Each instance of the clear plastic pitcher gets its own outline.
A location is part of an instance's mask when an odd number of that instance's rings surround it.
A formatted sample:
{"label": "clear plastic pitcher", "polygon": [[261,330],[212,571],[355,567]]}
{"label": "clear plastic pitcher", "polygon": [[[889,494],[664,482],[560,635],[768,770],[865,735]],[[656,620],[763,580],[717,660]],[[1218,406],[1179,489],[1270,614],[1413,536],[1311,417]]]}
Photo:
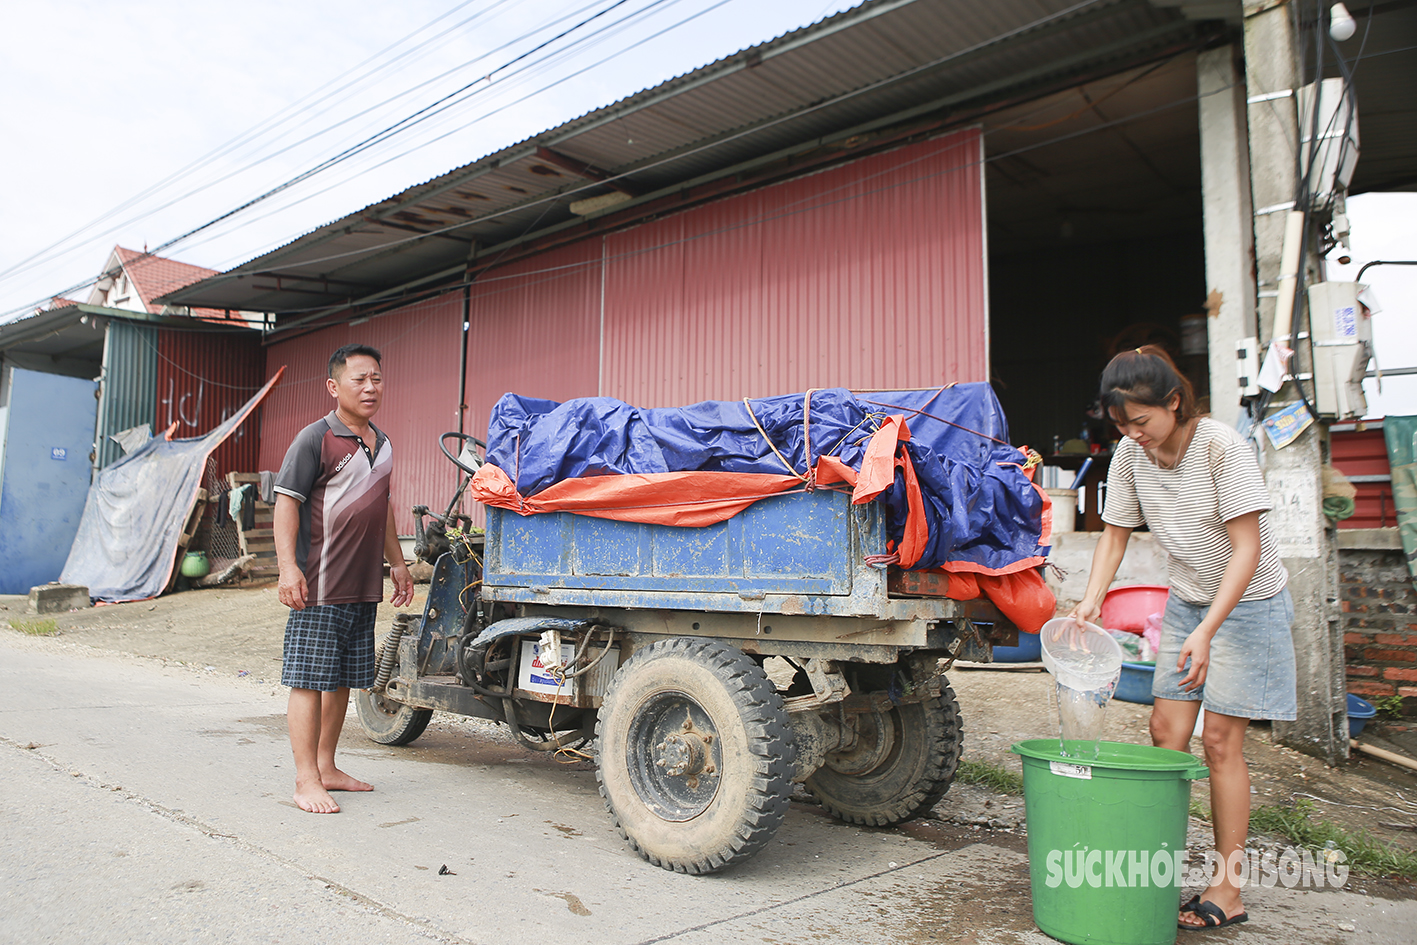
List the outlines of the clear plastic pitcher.
{"label": "clear plastic pitcher", "polygon": [[1105,722],[1106,710],[1119,678],[1122,664],[1122,652],[1116,641],[1102,629],[1092,624],[1080,625],[1072,618],[1057,618],[1046,623],[1040,632],[1042,660],[1055,680],[1061,740],[1065,754],[1095,758]]}

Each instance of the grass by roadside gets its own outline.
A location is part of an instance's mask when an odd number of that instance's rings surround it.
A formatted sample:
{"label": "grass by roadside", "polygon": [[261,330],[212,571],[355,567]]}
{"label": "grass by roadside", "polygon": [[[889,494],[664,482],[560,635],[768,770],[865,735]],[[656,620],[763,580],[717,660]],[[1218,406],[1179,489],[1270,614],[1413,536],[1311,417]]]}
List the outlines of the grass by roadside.
{"label": "grass by roadside", "polygon": [[[1254,808],[1251,813],[1250,833],[1265,833],[1280,836],[1302,849],[1322,850],[1330,843],[1344,854],[1347,867],[1355,873],[1378,877],[1398,877],[1417,882],[1417,853],[1407,851],[1376,838],[1365,830],[1351,830],[1317,816],[1319,810],[1313,802],[1305,798],[1298,798],[1293,805],[1265,805]],[[1190,804],[1190,815],[1208,822],[1211,818],[1211,810],[1193,798]]]}
{"label": "grass by roadside", "polygon": [[978,785],[1002,793],[1018,795],[1023,794],[1023,781],[1021,775],[990,763],[961,759],[955,779],[962,783]]}
{"label": "grass by roadside", "polygon": [[59,628],[56,620],[52,618],[28,620],[13,618],[7,622],[12,629],[21,633],[34,636],[51,636],[58,633]]}

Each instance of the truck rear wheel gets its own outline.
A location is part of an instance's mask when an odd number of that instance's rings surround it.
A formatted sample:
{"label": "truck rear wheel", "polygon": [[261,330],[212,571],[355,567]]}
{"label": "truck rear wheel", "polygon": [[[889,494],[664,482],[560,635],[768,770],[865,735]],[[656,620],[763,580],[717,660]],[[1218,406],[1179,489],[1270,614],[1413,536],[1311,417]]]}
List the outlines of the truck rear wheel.
{"label": "truck rear wheel", "polygon": [[361,726],[368,738],[380,744],[397,746],[410,743],[424,732],[432,716],[432,710],[413,707],[387,699],[383,694],[365,690],[355,690],[354,698]]}
{"label": "truck rear wheel", "polygon": [[736,648],[702,638],[677,638],[658,642],[640,650],[617,672],[599,711],[596,730],[596,761],[600,792],[621,835],[641,857],[664,869],[693,874],[712,873],[750,858],[767,844],[783,821],[788,807],[795,752],[782,700],[760,666]]}
{"label": "truck rear wheel", "polygon": [[857,742],[850,750],[828,753],[825,764],[804,782],[820,804],[839,819],[861,825],[888,826],[908,821],[930,810],[942,798],[954,778],[959,761],[962,738],[958,706],[953,691],[945,685],[939,697],[855,716],[859,725]]}

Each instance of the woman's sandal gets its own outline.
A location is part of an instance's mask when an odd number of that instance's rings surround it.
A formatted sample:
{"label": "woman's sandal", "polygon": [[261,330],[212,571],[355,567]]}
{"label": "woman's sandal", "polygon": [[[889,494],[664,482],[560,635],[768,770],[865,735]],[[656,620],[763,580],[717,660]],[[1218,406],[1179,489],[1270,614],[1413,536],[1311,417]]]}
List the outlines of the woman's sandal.
{"label": "woman's sandal", "polygon": [[1180,908],[1182,913],[1190,912],[1199,918],[1204,924],[1199,926],[1189,925],[1178,921],[1178,929],[1193,931],[1204,931],[1244,922],[1248,920],[1247,912],[1241,912],[1232,917],[1227,917],[1223,909],[1208,901],[1202,902],[1199,896],[1195,896]]}

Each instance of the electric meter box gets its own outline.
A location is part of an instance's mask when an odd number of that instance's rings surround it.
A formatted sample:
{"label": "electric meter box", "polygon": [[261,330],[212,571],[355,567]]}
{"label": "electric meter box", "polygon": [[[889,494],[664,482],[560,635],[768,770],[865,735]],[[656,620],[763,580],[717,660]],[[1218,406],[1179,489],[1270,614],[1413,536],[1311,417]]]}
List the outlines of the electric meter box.
{"label": "electric meter box", "polygon": [[1357,299],[1361,286],[1352,282],[1325,282],[1310,285],[1308,294],[1313,360],[1314,405],[1320,416],[1327,419],[1344,419],[1364,416],[1368,410],[1362,384],[1372,352],[1370,319]]}

